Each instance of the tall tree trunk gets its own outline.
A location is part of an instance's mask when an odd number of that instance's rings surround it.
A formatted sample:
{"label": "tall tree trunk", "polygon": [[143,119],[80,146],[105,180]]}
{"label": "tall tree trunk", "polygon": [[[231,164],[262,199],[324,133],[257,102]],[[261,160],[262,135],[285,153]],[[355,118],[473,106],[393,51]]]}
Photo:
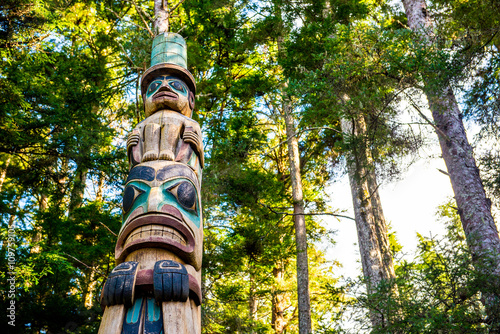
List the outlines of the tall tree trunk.
{"label": "tall tree trunk", "polygon": [[69,207],[69,211],[68,215],[72,219],[74,210],[82,206],[83,201],[88,169],[78,166],[76,171],[72,189],[71,191]]}
{"label": "tall tree trunk", "polygon": [[[500,240],[497,229],[491,213],[491,202],[486,196],[485,192],[474,157],[473,150],[468,141],[462,120],[461,113],[454,94],[450,86],[446,84],[438,88],[427,85],[425,90],[439,139],[443,158],[446,164],[462,224],[476,268],[486,275],[500,276]],[[418,33],[423,42],[430,47],[432,43],[433,33],[433,24],[427,9],[425,0],[402,0],[408,20],[408,25],[414,32]],[[498,323],[498,301],[490,294],[486,293],[484,297],[486,309],[492,319],[494,318]],[[423,80],[428,84],[425,74]]]}
{"label": "tall tree trunk", "polygon": [[396,277],[395,272],[388,234],[388,229],[383,210],[378,188],[379,187],[376,178],[375,167],[369,150],[366,150],[367,160],[366,180],[370,196],[370,200],[376,226],[377,238],[382,259],[386,279],[393,279]]}
{"label": "tall tree trunk", "polygon": [[17,212],[19,205],[19,203],[21,196],[18,195],[14,200],[11,207],[11,212],[8,223],[8,229],[10,229],[14,226],[14,222],[16,215],[17,217]]}
{"label": "tall tree trunk", "polygon": [[4,182],[7,174],[7,171],[11,161],[11,155],[9,154],[7,159],[5,162],[5,164],[1,170],[0,175],[0,192],[1,192],[3,185]]}
{"label": "tall tree trunk", "polygon": [[82,293],[85,307],[89,309],[93,306],[94,298],[94,294],[97,284],[98,281],[95,277],[96,269],[94,265],[92,264],[91,268],[87,270],[86,269],[85,282],[86,280],[85,285]]}
{"label": "tall tree trunk", "polygon": [[[20,199],[21,195],[20,197],[18,194],[12,203],[10,210],[10,214],[8,222],[8,230],[11,230],[14,226],[14,222],[16,217]],[[7,244],[8,243],[4,240],[0,249],[3,249]]]}
{"label": "tall tree trunk", "polygon": [[302,186],[300,171],[300,158],[293,117],[291,113],[291,109],[290,102],[285,99],[283,107],[286,129],[292,187],[292,192],[294,211],[294,218],[296,238],[297,262],[297,284],[298,298],[299,320],[299,333],[311,333],[311,323],[310,307],[309,284],[308,263],[307,246],[307,237],[304,212],[304,206]]}
{"label": "tall tree trunk", "polygon": [[[298,305],[299,315],[299,334],[307,334],[312,332],[309,287],[308,261],[307,248],[307,237],[304,212],[304,206],[301,175],[300,168],[300,157],[292,110],[291,101],[284,91],[288,88],[286,81],[283,85],[283,103],[282,107],[285,122],[287,143],[289,159],[294,213],[294,220],[296,239],[297,262],[296,260],[297,282]],[[278,39],[278,51],[282,52],[282,44],[285,38],[281,35]]]}
{"label": "tall tree trunk", "polygon": [[155,11],[154,32],[155,36],[156,36],[162,33],[169,32],[169,13],[168,4],[167,0],[154,0]]}
{"label": "tall tree trunk", "polygon": [[105,176],[103,172],[101,172],[99,173],[98,186],[96,191],[95,200],[100,202],[103,201],[104,185],[105,180]]}
{"label": "tall tree trunk", "polygon": [[285,297],[283,292],[284,278],[283,280],[284,273],[283,268],[277,266],[273,268],[273,274],[275,282],[273,287],[272,296],[272,313],[271,324],[276,334],[280,334],[284,331],[286,323],[284,315],[285,307]]}
{"label": "tall tree trunk", "polygon": [[[253,263],[250,268],[249,287],[248,305],[249,317],[252,321],[256,321],[257,319],[257,300],[255,292],[256,290],[255,278],[253,273],[255,269]],[[251,334],[255,333],[252,328],[251,332]]]}
{"label": "tall tree trunk", "polygon": [[[352,195],[354,212],[363,272],[366,281],[368,295],[376,292],[378,286],[382,281],[393,279],[395,275],[388,241],[387,228],[383,214],[374,172],[373,165],[369,165],[368,153],[365,144],[354,146],[347,157],[347,166]],[[342,130],[346,137],[355,138],[366,134],[366,127],[363,117],[358,117],[354,122],[346,119],[341,120]],[[388,309],[381,309],[376,312],[372,310],[369,315],[374,327],[384,327],[387,317]]]}
{"label": "tall tree trunk", "polygon": [[[32,247],[30,250],[31,255],[32,254],[36,254],[40,253],[40,247],[39,242],[41,241],[42,237],[42,230],[41,225],[37,224],[33,226],[34,230],[34,235],[31,243]],[[48,198],[46,194],[42,192],[39,202],[39,207],[38,211],[43,214],[47,210],[48,206]]]}

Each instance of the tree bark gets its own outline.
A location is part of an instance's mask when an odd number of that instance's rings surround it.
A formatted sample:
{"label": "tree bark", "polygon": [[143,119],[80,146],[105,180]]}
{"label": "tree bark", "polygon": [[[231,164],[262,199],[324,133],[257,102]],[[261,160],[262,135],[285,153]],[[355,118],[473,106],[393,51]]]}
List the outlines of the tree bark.
{"label": "tree bark", "polygon": [[68,216],[72,219],[74,210],[82,206],[84,196],[84,192],[86,187],[86,182],[88,169],[78,166],[75,174],[75,178],[73,183],[73,187],[71,191]]}
{"label": "tree bark", "polygon": [[169,13],[167,0],[154,0],[155,14],[154,28],[154,32],[155,36],[169,31]]}
{"label": "tree bark", "polygon": [[2,190],[3,184],[5,180],[7,173],[7,171],[11,161],[11,155],[8,155],[8,157],[6,161],[5,160],[5,165],[2,169],[0,173],[0,193]]}
{"label": "tree bark", "polygon": [[370,153],[366,149],[367,159],[367,169],[366,180],[370,196],[370,200],[375,221],[377,236],[380,252],[382,257],[385,279],[394,279],[396,276],[393,261],[393,256],[390,247],[387,224],[386,222],[378,189],[378,184],[376,178],[375,167]]}
{"label": "tree bark", "polygon": [[284,278],[283,280],[284,273],[281,267],[276,266],[273,270],[273,274],[275,282],[273,287],[272,296],[272,313],[271,324],[276,334],[280,334],[284,331],[286,323],[284,315],[285,307],[285,297],[283,292]]}
{"label": "tree bark", "polygon": [[[250,274],[249,281],[249,294],[248,299],[249,317],[252,321],[256,321],[257,319],[257,300],[255,292],[256,290],[255,278],[253,273],[255,269],[253,265],[251,265],[250,271],[249,276]],[[253,327],[250,332],[250,334],[254,334]]]}
{"label": "tree bark", "polygon": [[[474,156],[473,150],[468,141],[462,120],[461,113],[454,94],[450,86],[445,84],[443,87],[435,88],[426,85],[425,91],[432,114],[440,144],[443,158],[446,164],[462,224],[473,259],[476,268],[486,275],[500,276],[500,240],[497,229],[491,213],[491,202],[486,195]],[[408,20],[409,27],[418,34],[422,41],[430,47],[432,43],[433,33],[433,24],[427,9],[425,0],[402,0]],[[490,316],[498,320],[498,315],[495,309],[500,302],[487,292],[484,297],[486,309]],[[428,84],[426,75],[424,74],[424,83]]]}
{"label": "tree bark", "polygon": [[304,212],[304,206],[302,186],[300,171],[300,158],[297,139],[289,101],[285,100],[283,107],[286,129],[292,187],[292,192],[294,211],[294,218],[296,238],[297,262],[297,284],[298,298],[299,320],[299,334],[311,333],[311,321],[310,308],[309,285],[307,243],[307,237]]}
{"label": "tree bark", "polygon": [[[367,149],[364,144],[354,146],[346,158],[356,224],[363,274],[366,281],[368,294],[373,294],[381,282],[385,280],[390,280],[395,278],[394,268],[387,233],[387,228],[383,214],[374,171],[369,159]],[[341,120],[342,131],[346,137],[355,138],[366,133],[366,127],[363,117],[358,117],[354,122],[346,119]],[[387,310],[370,311],[370,319],[374,327],[384,327],[387,319]]]}
{"label": "tree bark", "polygon": [[[288,85],[285,81],[283,85],[282,108],[285,122],[290,174],[291,178],[292,195],[294,211],[294,222],[296,238],[296,246],[297,258],[296,262],[297,280],[298,307],[299,313],[299,334],[307,334],[312,332],[310,304],[308,264],[307,245],[307,236],[304,212],[304,206],[300,165],[300,156],[292,111],[291,102],[285,91]],[[281,52],[284,36],[278,37],[278,51]],[[279,11],[279,17],[281,17],[281,12]]]}

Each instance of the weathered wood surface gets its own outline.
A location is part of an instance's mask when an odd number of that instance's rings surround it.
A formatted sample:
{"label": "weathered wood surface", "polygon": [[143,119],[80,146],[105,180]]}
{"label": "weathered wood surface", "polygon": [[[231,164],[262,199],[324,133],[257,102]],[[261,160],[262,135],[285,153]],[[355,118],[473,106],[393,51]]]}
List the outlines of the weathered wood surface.
{"label": "weathered wood surface", "polygon": [[125,312],[125,305],[114,305],[106,307],[101,321],[101,325],[99,329],[98,334],[122,334],[122,326],[124,318]]}

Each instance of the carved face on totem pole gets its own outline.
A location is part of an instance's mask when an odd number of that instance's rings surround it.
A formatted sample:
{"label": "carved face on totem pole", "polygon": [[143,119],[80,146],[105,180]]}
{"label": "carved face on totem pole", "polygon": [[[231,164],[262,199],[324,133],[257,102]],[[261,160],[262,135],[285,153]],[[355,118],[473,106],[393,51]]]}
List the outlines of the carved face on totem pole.
{"label": "carved face on totem pole", "polygon": [[161,248],[169,250],[176,254],[188,264],[193,266],[197,270],[201,269],[202,251],[202,219],[200,193],[200,188],[197,177],[193,170],[184,164],[165,161],[155,161],[141,164],[132,169],[126,181],[123,199],[123,225],[118,238],[115,255],[118,262],[122,262],[129,253],[139,248]]}
{"label": "carved face on totem pole", "polygon": [[166,109],[178,112],[187,117],[191,117],[194,106],[194,95],[184,81],[173,74],[165,73],[165,75],[158,76],[151,81],[143,97],[146,117],[150,116],[157,111]]}

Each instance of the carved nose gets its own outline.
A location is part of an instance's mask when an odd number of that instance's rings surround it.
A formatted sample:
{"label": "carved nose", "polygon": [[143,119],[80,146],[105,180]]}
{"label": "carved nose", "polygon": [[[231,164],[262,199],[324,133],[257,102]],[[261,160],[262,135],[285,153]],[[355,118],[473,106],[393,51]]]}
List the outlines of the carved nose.
{"label": "carved nose", "polygon": [[163,91],[168,91],[172,92],[173,91],[172,89],[166,81],[164,81],[161,85],[159,89],[158,88],[158,92]]}
{"label": "carved nose", "polygon": [[162,199],[162,194],[161,190],[157,187],[153,187],[150,191],[148,201],[148,212],[151,212],[158,211],[159,204],[161,203]]}

